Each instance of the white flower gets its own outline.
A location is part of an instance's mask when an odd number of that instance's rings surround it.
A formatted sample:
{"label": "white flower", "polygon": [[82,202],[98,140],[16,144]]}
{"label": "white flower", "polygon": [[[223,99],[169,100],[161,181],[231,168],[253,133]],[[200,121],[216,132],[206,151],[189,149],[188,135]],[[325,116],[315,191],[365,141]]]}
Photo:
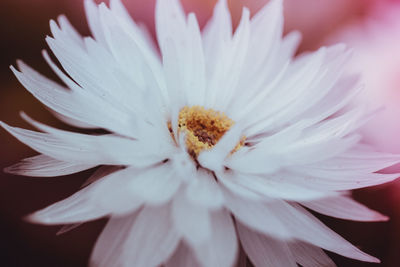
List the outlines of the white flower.
{"label": "white flower", "polygon": [[31,221],[46,224],[75,224],[108,216],[110,220],[96,243],[91,260],[93,266],[208,266],[234,266],[240,243],[252,262],[257,266],[320,266],[334,266],[333,262],[323,253],[322,248],[361,261],[379,262],[376,258],[365,254],[318,221],[304,207],[329,216],[360,221],[381,221],[387,218],[355,202],[347,194],[348,190],[384,183],[396,178],[397,174],[380,174],[375,172],[400,161],[398,157],[378,153],[359,143],[360,138],[354,131],[365,121],[364,108],[347,109],[348,104],[360,90],[356,77],[342,77],[341,70],[348,57],[345,47],[341,45],[326,48],[292,59],[299,40],[299,33],[291,33],[282,39],[282,0],[272,1],[250,20],[248,10],[244,9],[240,24],[233,35],[226,0],[219,1],[210,22],[201,34],[194,15],[185,16],[177,0],[158,0],[156,10],[157,35],[161,58],[146,31],[133,22],[118,0],[112,1],[110,10],[103,4],[97,6],[87,0],[86,9],[90,27],[94,37],[80,37],[63,16],[51,24],[52,37],[46,39],[64,70],[60,69],[44,51],[44,58],[68,88],[49,80],[18,61],[19,71],[12,69],[19,80],[29,91],[67,123],[80,127],[107,129],[110,134],[92,135],[55,129],[22,116],[43,132],[38,132],[2,125],[6,130],[41,154],[9,168],[12,173],[31,176],[53,176],[70,174],[101,165],[84,188],[68,198],[31,215]]}

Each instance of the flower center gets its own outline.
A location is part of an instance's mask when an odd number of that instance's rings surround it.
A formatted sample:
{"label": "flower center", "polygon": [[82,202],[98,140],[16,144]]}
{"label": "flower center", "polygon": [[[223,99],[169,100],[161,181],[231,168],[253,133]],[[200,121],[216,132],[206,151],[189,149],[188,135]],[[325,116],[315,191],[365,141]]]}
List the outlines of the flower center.
{"label": "flower center", "polygon": [[[211,149],[234,124],[235,122],[223,113],[210,109],[206,109],[200,106],[194,106],[190,107],[186,106],[179,111],[178,128],[178,133],[186,133],[186,146],[190,155],[195,159],[197,158],[201,151]],[[243,146],[245,139],[243,136],[236,146],[230,153],[234,153]]]}

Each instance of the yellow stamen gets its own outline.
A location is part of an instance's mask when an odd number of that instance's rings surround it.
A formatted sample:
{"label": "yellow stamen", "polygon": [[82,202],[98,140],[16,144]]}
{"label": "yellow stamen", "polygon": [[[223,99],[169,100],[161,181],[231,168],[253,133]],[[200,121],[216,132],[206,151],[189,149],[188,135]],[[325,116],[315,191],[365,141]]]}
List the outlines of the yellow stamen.
{"label": "yellow stamen", "polygon": [[[235,122],[223,113],[210,109],[206,109],[200,106],[194,106],[190,107],[186,106],[179,111],[178,128],[179,133],[186,133],[186,146],[189,152],[194,159],[199,155],[201,151],[211,149],[234,124]],[[240,141],[230,153],[234,153],[244,145],[245,137],[242,137]],[[169,122],[169,127],[171,131],[171,126]]]}

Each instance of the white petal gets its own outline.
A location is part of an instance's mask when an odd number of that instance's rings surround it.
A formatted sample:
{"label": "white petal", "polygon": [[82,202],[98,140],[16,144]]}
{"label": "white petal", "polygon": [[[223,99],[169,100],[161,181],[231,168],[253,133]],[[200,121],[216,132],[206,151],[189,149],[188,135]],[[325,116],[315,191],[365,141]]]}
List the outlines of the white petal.
{"label": "white petal", "polygon": [[146,156],[143,151],[151,152],[146,149],[146,143],[137,141],[112,135],[90,135],[82,134],[60,130],[44,125],[33,120],[26,116],[23,117],[36,127],[49,133],[41,133],[23,129],[11,127],[1,122],[0,125],[21,141],[36,150],[53,158],[64,161],[87,164],[100,165],[126,165],[147,166],[159,162],[168,157],[169,152],[163,157],[155,159],[162,154],[159,150],[160,155],[154,157],[150,155]]}
{"label": "white petal", "polygon": [[306,118],[313,118],[316,122],[321,121],[336,113],[339,110],[346,106],[346,105],[363,91],[363,87],[359,85],[360,80],[358,76],[344,76],[337,81],[328,94],[316,103],[301,114],[299,114],[293,118],[293,122]]}
{"label": "white petal", "polygon": [[[186,151],[178,150],[176,151],[171,156],[171,164],[177,175],[182,181],[189,182],[192,178],[196,176],[197,170],[193,160],[192,159]],[[181,137],[183,137],[182,134]]]}
{"label": "white petal", "polygon": [[226,44],[231,40],[232,34],[232,25],[230,12],[227,4],[227,0],[220,0],[215,4],[213,15],[204,28],[203,33],[203,39],[204,45],[205,55],[207,62],[208,71],[209,75],[213,73],[217,64],[220,63],[217,59],[219,59],[220,53],[218,52],[223,52]]}
{"label": "white petal", "polygon": [[304,267],[318,267],[322,266],[327,267],[336,267],[336,264],[325,254],[323,250],[319,248],[309,244],[302,242],[297,241],[288,244],[291,251],[294,257],[299,264]]}
{"label": "white petal", "polygon": [[172,213],[174,225],[175,229],[180,233],[190,246],[198,245],[207,241],[212,238],[212,227],[209,212],[207,208],[192,204],[187,198],[182,190],[178,192],[173,201]]}
{"label": "white petal", "polygon": [[200,29],[194,14],[190,14],[186,23],[186,18],[179,1],[175,0],[168,0],[164,1],[157,1],[156,8],[156,24],[157,36],[162,54],[165,75],[171,102],[172,100],[179,110],[182,106],[182,102],[188,105],[204,105],[205,93],[205,63],[202,46]]}
{"label": "white petal", "polygon": [[367,151],[361,152],[357,151],[357,146],[336,157],[320,163],[304,166],[304,168],[330,171],[334,172],[339,171],[366,173],[376,172],[396,164],[400,162],[400,158],[398,155],[383,153],[376,152],[372,151],[366,152]]}
{"label": "white petal", "polygon": [[97,6],[94,2],[93,0],[85,0],[84,5],[85,3],[85,11],[90,29],[96,40],[104,44],[106,43],[103,31],[102,31],[100,19],[99,10]]}
{"label": "white petal", "polygon": [[79,191],[66,199],[53,204],[46,208],[29,215],[27,219],[32,222],[44,224],[63,224],[76,223],[88,221],[97,219],[107,215],[111,212],[98,207],[91,201],[90,196],[90,190],[86,188]]}
{"label": "white petal", "polygon": [[174,254],[172,256],[165,265],[165,267],[200,267],[200,265],[197,261],[192,250],[183,242],[181,242]]}
{"label": "white petal", "polygon": [[31,215],[28,219],[38,223],[49,224],[61,224],[82,222],[92,220],[112,214],[124,214],[131,213],[138,209],[143,203],[143,201],[134,196],[129,190],[129,183],[137,171],[130,168],[115,172],[87,186],[68,198],[52,205]]}
{"label": "white petal", "polygon": [[[274,87],[274,90],[269,89],[272,85],[268,85],[267,89],[262,91],[248,102],[246,107],[239,112],[238,118],[250,117],[247,114],[256,114],[247,120],[255,124],[260,124],[259,128],[264,127],[272,128],[272,117],[277,117],[281,116],[283,110],[294,101],[304,94],[305,94],[304,90],[310,90],[308,88],[313,81],[321,74],[321,68],[326,51],[326,49],[322,48],[315,53],[309,55],[304,59],[302,61],[301,67],[297,67],[297,64],[290,65],[284,76],[280,76],[279,84],[273,83]],[[258,111],[264,111],[261,113],[255,113]],[[256,109],[260,106],[260,110]],[[268,110],[264,108],[268,106]]]}
{"label": "white petal", "polygon": [[190,181],[185,192],[188,200],[197,205],[212,209],[216,209],[220,208],[223,204],[224,200],[223,195],[212,173],[201,169],[198,169],[196,177],[193,177],[194,181]]}
{"label": "white petal", "polygon": [[347,257],[368,262],[380,262],[377,258],[371,256],[361,251],[326,226],[304,209],[299,206],[294,204],[290,205],[283,202],[278,215],[283,223],[297,239],[310,243],[314,245],[341,255]]}
{"label": "white petal", "polygon": [[143,90],[144,84],[143,77],[141,74],[141,65],[146,64],[143,53],[138,45],[138,41],[128,35],[120,25],[118,20],[114,17],[112,13],[105,5],[101,5],[99,9],[100,11],[100,16],[102,23],[106,40],[109,48],[114,58],[122,69],[124,69],[128,76],[134,77],[134,82],[139,88]]}
{"label": "white petal", "polygon": [[259,67],[263,65],[267,65],[265,62],[265,57],[270,53],[275,42],[279,42],[282,36],[283,28],[283,1],[279,0],[274,0],[265,5],[262,9],[255,14],[251,21],[251,40],[248,57],[248,62],[254,64],[253,68]]}
{"label": "white petal", "polygon": [[139,214],[129,234],[126,238],[126,242],[121,257],[124,266],[131,266],[133,265],[139,267],[158,266],[167,260],[173,253],[178,246],[180,240],[180,236],[177,231],[175,231],[172,225],[170,206],[166,205],[167,206],[155,207],[145,207]]}
{"label": "white petal", "polygon": [[55,234],[57,235],[61,235],[66,233],[78,227],[84,223],[76,223],[72,224],[65,225]]}
{"label": "white petal", "polygon": [[215,211],[211,213],[211,217],[212,239],[210,239],[206,242],[194,247],[196,257],[201,264],[202,262],[202,266],[213,267],[228,267],[233,266],[236,260],[238,252],[238,243],[233,223],[229,213],[225,209],[220,211]]}
{"label": "white petal", "polygon": [[196,18],[194,14],[190,13],[188,17],[187,31],[188,31],[187,37],[188,47],[189,52],[188,53],[189,57],[187,58],[188,62],[185,66],[185,71],[187,79],[186,83],[188,98],[188,104],[192,106],[195,105],[205,105],[206,100],[205,97],[206,78],[205,67],[205,62],[202,44],[201,34],[199,26]]}
{"label": "white petal", "polygon": [[84,122],[71,118],[56,112],[57,111],[50,110],[50,112],[52,112],[55,117],[66,124],[70,125],[77,128],[90,129],[96,129],[100,127],[98,126],[94,126]]}
{"label": "white petal", "polygon": [[300,140],[281,152],[282,154],[284,153],[283,159],[287,165],[300,165],[307,164],[324,161],[325,160],[339,155],[343,153],[352,147],[356,144],[361,140],[361,136],[357,135],[350,135],[344,138],[333,138],[326,140],[317,140],[314,142],[311,140]]}
{"label": "white petal", "polygon": [[205,54],[207,77],[208,83],[206,95],[206,107],[212,107],[211,101],[217,93],[215,91],[218,86],[226,70],[226,62],[228,59],[232,36],[232,23],[230,14],[226,0],[219,0],[215,6],[213,15],[212,17],[203,30],[203,36],[204,56]]}
{"label": "white petal", "polygon": [[101,166],[89,177],[81,187],[85,187],[90,184],[107,176],[115,172],[123,169],[125,167],[119,166]]}
{"label": "white petal", "polygon": [[90,196],[93,204],[100,209],[104,209],[115,215],[123,215],[131,213],[137,210],[144,204],[143,199],[133,194],[130,190],[130,185],[135,178],[136,175],[142,171],[132,168],[127,168],[122,170],[114,172],[94,182],[87,187],[91,189]]}
{"label": "white petal", "polygon": [[299,201],[316,200],[328,197],[334,195],[337,193],[329,192],[328,189],[324,190],[320,190],[310,189],[306,187],[289,182],[285,182],[285,174],[283,173],[281,178],[279,174],[262,176],[254,175],[243,173],[234,173],[226,179],[230,179],[232,183],[235,183],[250,190],[268,198],[284,199],[286,200]]}
{"label": "white petal", "polygon": [[317,200],[306,202],[301,202],[302,205],[319,213],[333,217],[349,220],[360,221],[387,221],[388,217],[383,215],[378,212],[372,210],[363,205],[356,202],[349,197],[345,196],[336,196],[338,197],[333,197]]}
{"label": "white petal", "polygon": [[[236,89],[234,102],[235,104],[232,108],[246,105],[252,101],[257,93],[261,91],[267,93],[269,86],[282,70],[291,59],[292,53],[291,49],[296,46],[295,40],[286,39],[281,42],[283,23],[283,14],[282,1],[271,1],[267,4],[252,18],[250,25],[250,36],[249,45],[239,83]],[[257,117],[257,114],[252,115]]]}
{"label": "white petal", "polygon": [[238,223],[237,227],[241,243],[246,253],[252,262],[256,267],[270,266],[274,266],[297,267],[296,262],[286,242],[271,238],[261,234],[262,233],[257,233]]}
{"label": "white petal", "polygon": [[211,102],[211,105],[218,110],[225,110],[229,116],[231,111],[227,108],[229,104],[236,96],[237,90],[243,90],[237,86],[240,80],[241,74],[244,70],[244,64],[249,47],[250,37],[250,12],[247,8],[243,8],[241,20],[238,27],[235,32],[230,47],[228,47],[228,54],[225,60],[224,72],[218,78],[217,83],[209,86],[219,86],[217,87],[211,87],[210,90],[214,92],[206,102]]}
{"label": "white petal", "polygon": [[[18,72],[14,67],[10,67],[18,79],[24,86],[29,91],[39,100],[54,111],[70,118],[113,131],[133,137],[132,129],[126,123],[131,120],[127,118],[127,114],[122,114],[113,107],[105,103],[94,96],[87,93],[80,88],[58,69],[58,75],[64,75],[62,78],[78,89],[72,92],[41,75],[19,60],[18,65],[22,72]],[[54,67],[53,62],[49,61],[49,64]],[[49,59],[45,53],[45,58]],[[103,113],[99,117],[99,112]]]}
{"label": "white petal", "polygon": [[103,230],[97,240],[92,252],[90,260],[90,266],[103,267],[122,266],[124,263],[121,257],[122,252],[125,248],[124,247],[128,236],[134,224],[137,217],[138,212],[131,214],[124,217],[111,217]]}
{"label": "white petal", "polygon": [[210,150],[206,150],[200,153],[197,159],[199,161],[200,165],[206,168],[220,173],[223,169],[223,164],[226,157],[229,156],[230,152],[234,150],[236,144],[238,144],[242,134],[242,129],[238,125],[234,125],[229,131],[225,133],[215,146]]}
{"label": "white petal", "polygon": [[218,179],[218,180],[225,188],[225,190],[229,190],[232,193],[239,196],[240,197],[251,200],[257,200],[259,201],[264,199],[264,197],[260,194],[249,189],[237,183],[232,181],[229,177],[232,175],[227,172],[217,172],[216,175]]}
{"label": "white petal", "polygon": [[[284,108],[275,118],[277,123],[283,125],[290,120],[297,117],[299,113],[302,113],[307,110],[329,94],[330,91],[334,89],[335,84],[339,81],[343,72],[343,66],[350,57],[350,52],[345,50],[346,46],[338,45],[326,48],[326,53],[324,59],[323,67],[321,68],[319,73],[309,86],[304,86],[304,84],[299,84],[294,88],[302,90],[302,92],[294,102]],[[320,114],[327,109],[326,107],[320,110]],[[343,96],[347,96],[347,91]],[[303,65],[299,62],[299,66]]]}
{"label": "white petal", "polygon": [[279,201],[264,203],[257,201],[253,201],[235,196],[231,193],[225,190],[225,194],[226,204],[227,208],[231,211],[235,218],[246,226],[270,236],[280,239],[290,240],[292,238],[292,234],[288,230],[277,215],[277,212],[281,206]]}
{"label": "white petal", "polygon": [[81,46],[83,48],[84,46],[82,37],[70,23],[66,16],[62,15],[58,17],[58,21],[60,25],[61,31],[65,33],[68,37],[69,38],[77,44]]}
{"label": "white petal", "polygon": [[159,166],[152,167],[145,170],[136,174],[132,179],[129,185],[129,189],[132,194],[144,200],[147,204],[154,205],[158,205],[163,204],[169,201],[174,195],[177,191],[182,181],[179,176],[178,178],[170,163],[166,163]]}
{"label": "white petal", "polygon": [[155,16],[156,18],[156,29],[158,42],[160,46],[162,53],[164,53],[164,49],[165,41],[170,38],[174,36],[176,42],[178,43],[184,39],[186,23],[186,17],[182,8],[180,1],[176,0],[165,0],[161,1],[157,1],[156,4]]}
{"label": "white petal", "polygon": [[335,171],[329,170],[329,171],[317,169],[309,169],[306,171],[300,167],[297,173],[293,172],[284,177],[292,183],[299,184],[312,189],[323,190],[348,190],[362,188],[387,183],[392,181],[399,177],[399,173],[391,174],[372,173],[345,171]]}
{"label": "white petal", "polygon": [[96,165],[91,165],[75,163],[60,161],[52,158],[45,155],[36,156],[24,159],[18,163],[4,169],[5,172],[14,174],[19,175],[37,177],[47,177],[60,176],[67,175],[79,172],[93,167]]}
{"label": "white petal", "polygon": [[[157,93],[162,95],[165,101],[168,93],[165,87],[165,82],[162,71],[158,48],[156,46],[150,34],[144,25],[137,24],[133,21],[128,12],[121,2],[120,0],[111,0],[110,3],[111,12],[114,14],[114,18],[109,17],[111,24],[119,28],[124,31],[125,39],[132,45],[130,54],[141,55],[135,61],[143,64],[137,64],[139,73],[135,73],[133,69],[124,70],[133,75],[133,77],[139,76],[141,71],[144,76],[145,74],[145,69],[148,68],[152,78],[152,83],[157,85],[153,87],[161,90]],[[107,27],[111,27],[106,22],[104,26],[107,32]],[[139,50],[133,52],[133,46]],[[145,81],[145,85],[149,86],[148,80]],[[107,40],[115,43],[115,40]],[[157,96],[154,94],[153,98]]]}

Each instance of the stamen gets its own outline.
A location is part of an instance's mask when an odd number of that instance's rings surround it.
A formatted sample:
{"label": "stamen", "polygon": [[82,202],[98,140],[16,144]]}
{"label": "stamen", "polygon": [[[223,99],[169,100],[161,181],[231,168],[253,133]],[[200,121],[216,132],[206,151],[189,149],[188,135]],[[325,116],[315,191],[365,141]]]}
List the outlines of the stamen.
{"label": "stamen", "polygon": [[[178,132],[186,134],[186,146],[191,156],[192,156],[195,160],[202,150],[208,150],[215,146],[225,133],[236,123],[223,113],[210,109],[206,109],[200,106],[194,106],[190,107],[186,106],[180,110],[178,122]],[[230,152],[233,153],[240,149],[244,144],[246,138],[242,137],[236,147]],[[171,123],[167,124],[172,133]]]}

